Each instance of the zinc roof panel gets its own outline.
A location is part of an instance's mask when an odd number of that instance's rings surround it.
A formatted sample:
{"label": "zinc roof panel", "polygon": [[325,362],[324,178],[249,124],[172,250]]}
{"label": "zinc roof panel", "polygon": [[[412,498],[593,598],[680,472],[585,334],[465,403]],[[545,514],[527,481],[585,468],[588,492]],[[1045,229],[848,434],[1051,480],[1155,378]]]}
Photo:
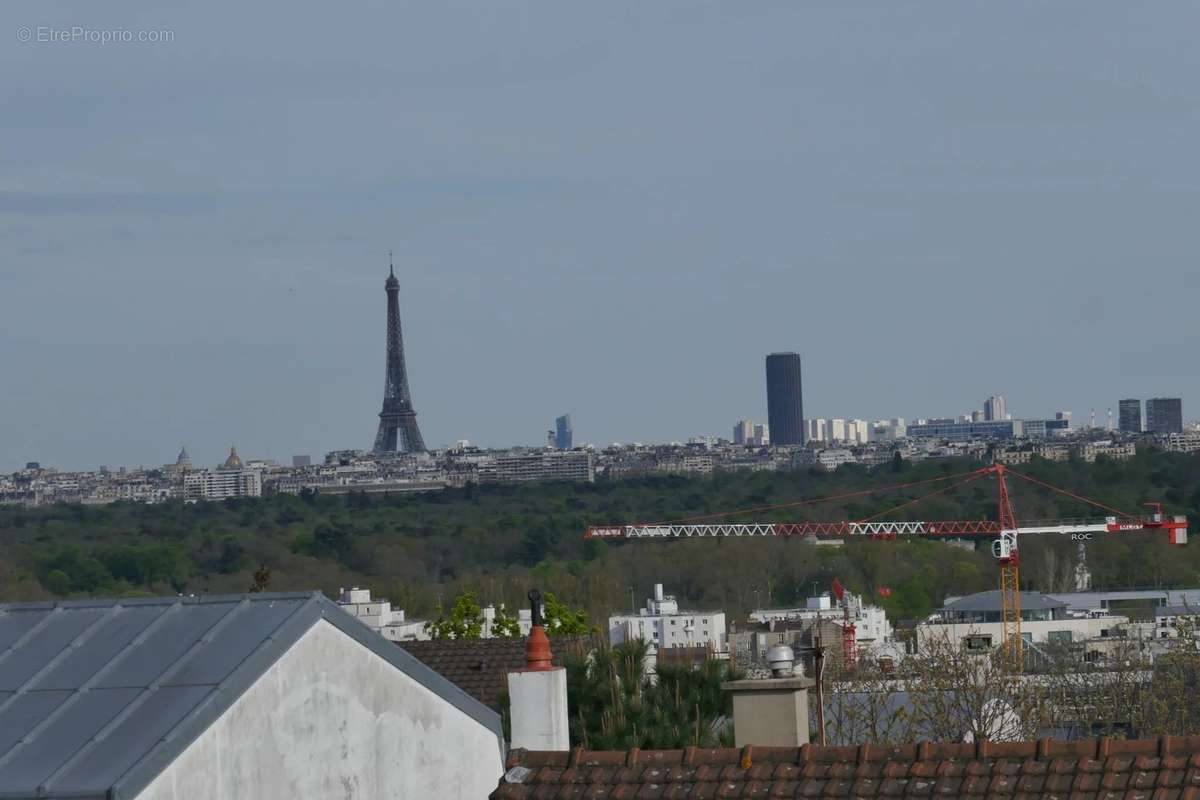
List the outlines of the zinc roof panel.
{"label": "zinc roof panel", "polygon": [[62,704],[60,712],[32,738],[17,745],[6,760],[0,764],[0,785],[7,791],[19,791],[32,792],[106,725],[144,689],[108,689],[74,693],[70,702]]}
{"label": "zinc roof panel", "polygon": [[32,683],[29,689],[72,689],[80,687],[108,664],[155,620],[170,607],[163,605],[143,605],[115,608],[99,629],[91,633],[85,646],[78,647]]}
{"label": "zinc roof panel", "polygon": [[61,773],[50,780],[49,787],[54,792],[64,794],[83,792],[97,785],[111,785],[125,773],[143,754],[148,752],[193,709],[214,691],[210,686],[187,686],[160,689],[146,693],[134,710],[118,722],[93,746],[85,751]]}
{"label": "zinc roof panel", "polygon": [[171,686],[220,683],[302,605],[303,601],[282,600],[244,604],[234,610],[204,646],[177,671],[168,676],[162,684]]}
{"label": "zinc roof panel", "polygon": [[103,608],[76,609],[74,613],[56,613],[49,618],[46,625],[38,634],[18,648],[11,650],[0,657],[0,690],[15,690],[20,688],[57,656],[79,636],[102,618],[109,609]]}
{"label": "zinc roof panel", "polygon": [[47,608],[0,612],[0,656],[45,617],[51,610]]}
{"label": "zinc roof panel", "polygon": [[[62,704],[72,693],[64,691],[27,693],[14,697],[10,692],[0,699],[0,739],[0,760],[4,757],[18,742]],[[9,702],[5,702],[9,698],[14,698]]]}
{"label": "zinc roof panel", "polygon": [[158,624],[151,629],[143,640],[124,650],[108,672],[97,684],[98,688],[146,687],[159,678],[172,666],[217,622],[237,606],[236,602],[222,603],[203,603],[187,606],[187,613],[180,613],[181,606],[176,606],[166,612]]}

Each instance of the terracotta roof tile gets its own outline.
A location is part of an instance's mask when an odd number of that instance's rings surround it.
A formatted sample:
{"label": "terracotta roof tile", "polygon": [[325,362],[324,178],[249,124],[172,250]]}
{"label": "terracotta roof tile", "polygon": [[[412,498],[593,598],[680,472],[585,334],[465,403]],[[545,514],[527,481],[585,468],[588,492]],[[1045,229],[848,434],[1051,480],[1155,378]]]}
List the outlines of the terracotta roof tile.
{"label": "terracotta roof tile", "polygon": [[950,744],[924,743],[899,747],[760,747],[612,752],[535,753],[517,750],[510,753],[509,770],[492,796],[497,800],[601,800],[693,800],[697,798],[916,798],[1010,798],[1014,800],[1200,800],[1200,737],[1165,737],[1150,740],[1120,741],[1101,740]]}

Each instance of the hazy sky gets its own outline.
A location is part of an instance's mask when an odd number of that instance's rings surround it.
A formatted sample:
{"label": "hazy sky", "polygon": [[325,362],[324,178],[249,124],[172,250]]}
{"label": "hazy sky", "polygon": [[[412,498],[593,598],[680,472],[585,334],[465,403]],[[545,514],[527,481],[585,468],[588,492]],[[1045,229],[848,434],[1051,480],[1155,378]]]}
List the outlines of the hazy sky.
{"label": "hazy sky", "polygon": [[[383,394],[386,250],[395,248],[411,386],[426,443],[540,444],[557,414],[572,413],[578,442],[665,441],[703,433],[727,435],[738,417],[766,418],[763,355],[781,349],[803,354],[806,416],[927,416],[968,412],[999,391],[1016,417],[1105,410],[1123,396],[1183,395],[1185,419],[1196,416],[1200,160],[1200,6],[1190,2],[668,2],[430,2],[348,3],[8,2],[0,10],[0,332],[0,471],[34,460],[64,468],[165,463],[186,443],[197,463],[216,463],[233,442],[244,456],[277,458],[371,445]],[[161,44],[37,41],[69,28],[172,32]]]}

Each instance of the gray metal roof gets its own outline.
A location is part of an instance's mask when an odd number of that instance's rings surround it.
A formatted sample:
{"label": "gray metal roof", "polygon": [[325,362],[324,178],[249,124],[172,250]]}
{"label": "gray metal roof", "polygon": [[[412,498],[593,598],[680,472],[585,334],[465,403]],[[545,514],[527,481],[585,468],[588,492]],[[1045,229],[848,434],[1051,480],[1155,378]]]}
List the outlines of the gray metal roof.
{"label": "gray metal roof", "polygon": [[[1002,602],[999,590],[990,590],[969,595],[959,598],[945,604],[944,609],[959,612],[981,612],[1002,611]],[[1025,591],[1021,593],[1020,603],[1022,611],[1026,611],[1065,608],[1066,603],[1053,597],[1036,592]]]}
{"label": "gray metal roof", "polygon": [[497,734],[500,749],[504,748],[498,715],[317,593],[265,594],[83,601],[0,605],[0,798],[128,798],[138,793],[206,729],[294,643],[322,618]]}

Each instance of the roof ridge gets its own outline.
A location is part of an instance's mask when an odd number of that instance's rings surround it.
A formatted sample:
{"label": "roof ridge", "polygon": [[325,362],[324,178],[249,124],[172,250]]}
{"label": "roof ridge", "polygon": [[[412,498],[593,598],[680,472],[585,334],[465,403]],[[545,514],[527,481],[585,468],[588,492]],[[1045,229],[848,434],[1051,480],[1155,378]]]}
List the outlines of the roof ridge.
{"label": "roof ridge", "polygon": [[[996,742],[983,739],[972,742],[921,742],[898,745],[861,744],[844,746],[807,744],[799,747],[777,747],[753,746],[753,762],[806,764],[811,763],[876,763],[892,761],[939,761],[1015,759],[1045,761],[1064,758],[1101,760],[1106,758],[1138,756],[1157,757],[1200,754],[1200,736],[1162,736],[1128,740],[1105,737],[1074,740],[1063,740],[1048,738],[1010,742]],[[510,754],[509,766],[553,766],[570,762],[581,764],[647,763],[670,764],[739,764],[746,755],[746,747],[690,748],[680,749],[587,750],[577,747],[570,751],[536,751],[515,748]]]}
{"label": "roof ridge", "polygon": [[34,601],[11,603],[0,603],[0,612],[87,608],[91,607],[138,606],[156,605],[226,603],[241,599],[246,599],[252,602],[261,602],[271,600],[296,600],[309,598],[315,595],[324,595],[319,589],[309,591],[265,592],[260,593],[248,592],[214,594],[168,595],[148,597],[114,598],[90,598],[71,600]]}

